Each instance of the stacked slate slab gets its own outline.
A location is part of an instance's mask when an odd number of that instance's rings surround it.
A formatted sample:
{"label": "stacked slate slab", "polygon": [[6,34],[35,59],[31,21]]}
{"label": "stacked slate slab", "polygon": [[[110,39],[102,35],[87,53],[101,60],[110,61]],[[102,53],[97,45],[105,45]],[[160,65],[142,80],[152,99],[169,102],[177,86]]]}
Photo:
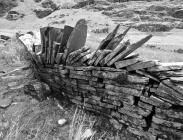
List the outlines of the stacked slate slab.
{"label": "stacked slate slab", "polygon": [[[152,34],[133,44],[128,41],[123,41],[124,36],[125,36],[130,28],[126,29],[123,33],[118,34],[119,25],[105,38],[94,52],[91,52],[89,47],[85,47],[85,43],[87,34],[87,22],[83,19],[82,19],[76,23],[76,28],[72,27],[61,29],[59,29],[55,34],[53,28],[48,28],[42,31],[41,36],[42,42],[42,52],[29,51],[28,53],[35,77],[37,79],[48,84],[50,88],[54,93],[61,94],[69,99],[73,103],[89,111],[95,112],[110,117],[109,121],[113,124],[116,129],[126,129],[131,133],[135,135],[140,139],[142,138],[154,140],[158,139],[179,140],[183,139],[183,63],[162,63],[156,60],[143,60],[134,51],[140,47],[150,39]],[[23,36],[18,36],[19,41],[26,47],[26,42],[23,42]],[[53,40],[49,40],[48,34],[51,35]],[[67,34],[67,38],[63,36]],[[52,34],[49,33],[51,29]]]}

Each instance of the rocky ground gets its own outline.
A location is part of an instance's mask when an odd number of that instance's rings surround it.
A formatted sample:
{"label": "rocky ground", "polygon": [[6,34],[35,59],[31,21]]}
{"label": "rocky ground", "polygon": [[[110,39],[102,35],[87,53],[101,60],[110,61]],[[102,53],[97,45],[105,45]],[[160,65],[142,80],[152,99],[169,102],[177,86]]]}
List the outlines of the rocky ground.
{"label": "rocky ground", "polygon": [[[152,33],[154,36],[146,45],[138,50],[137,51],[142,56],[147,59],[157,59],[166,62],[179,61],[183,61],[182,52],[183,54],[182,38],[183,32],[183,1],[179,0],[169,0],[145,2],[135,1],[116,3],[105,0],[97,0],[85,3],[79,3],[76,1],[70,0],[66,1],[62,0],[0,0],[0,73],[0,139],[8,139],[12,140],[17,139],[67,139],[69,134],[69,124],[65,125],[62,127],[58,124],[58,120],[64,118],[71,122],[74,115],[74,109],[66,110],[62,110],[54,100],[52,99],[48,101],[40,102],[24,94],[23,87],[29,80],[29,71],[20,71],[4,76],[1,75],[26,65],[23,58],[24,52],[21,45],[16,42],[16,40],[12,39],[16,32],[38,31],[40,27],[47,26],[62,27],[66,24],[74,26],[77,20],[81,18],[87,19],[89,28],[87,45],[96,48],[101,40],[113,29],[116,24],[122,24],[121,32],[129,26],[133,27],[128,34],[126,39],[136,41],[148,34]],[[111,136],[111,139],[128,139],[126,135],[118,137]],[[100,135],[106,135],[107,131],[103,132],[100,132]],[[117,136],[118,132],[114,135]],[[129,139],[133,139],[130,136]]]}

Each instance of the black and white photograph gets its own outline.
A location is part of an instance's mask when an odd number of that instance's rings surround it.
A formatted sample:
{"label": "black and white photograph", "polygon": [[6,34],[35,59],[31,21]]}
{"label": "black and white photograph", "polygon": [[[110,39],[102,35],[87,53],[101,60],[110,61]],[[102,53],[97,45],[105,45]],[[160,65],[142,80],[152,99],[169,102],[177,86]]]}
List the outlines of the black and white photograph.
{"label": "black and white photograph", "polygon": [[183,0],[0,0],[0,140],[183,140]]}

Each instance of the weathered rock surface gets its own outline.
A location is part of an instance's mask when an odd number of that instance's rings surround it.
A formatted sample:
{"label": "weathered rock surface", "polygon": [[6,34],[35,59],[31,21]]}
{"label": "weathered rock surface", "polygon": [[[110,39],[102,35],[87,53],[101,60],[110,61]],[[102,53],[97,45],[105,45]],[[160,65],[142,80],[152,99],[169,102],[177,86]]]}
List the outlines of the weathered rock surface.
{"label": "weathered rock surface", "polygon": [[17,1],[13,1],[9,0],[11,1],[8,1],[4,0],[6,1],[2,0],[0,2],[0,17],[4,16],[6,13],[7,12],[12,9],[12,8],[17,6],[17,4],[18,6]]}
{"label": "weathered rock surface", "polygon": [[51,0],[45,0],[41,2],[42,7],[45,8],[49,8],[53,10],[54,11],[58,9],[58,6],[55,4],[57,3],[55,3]]}
{"label": "weathered rock surface", "polygon": [[35,12],[37,17],[39,18],[43,18],[51,14],[53,11],[51,8],[38,8],[33,11]]}
{"label": "weathered rock surface", "polygon": [[17,20],[23,18],[25,15],[22,13],[18,11],[9,11],[6,17],[6,19],[11,20]]}
{"label": "weathered rock surface", "polygon": [[5,99],[1,98],[0,99],[0,108],[4,108],[2,109],[6,108],[11,105],[12,101],[12,99],[6,98]]}

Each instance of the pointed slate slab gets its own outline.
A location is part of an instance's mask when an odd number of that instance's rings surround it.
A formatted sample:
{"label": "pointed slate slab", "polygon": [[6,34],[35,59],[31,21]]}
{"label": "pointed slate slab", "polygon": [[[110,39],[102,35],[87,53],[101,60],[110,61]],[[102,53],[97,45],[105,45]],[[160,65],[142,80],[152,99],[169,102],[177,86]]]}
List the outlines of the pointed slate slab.
{"label": "pointed slate slab", "polygon": [[46,27],[44,34],[44,36],[43,36],[45,40],[45,46],[42,47],[46,47],[42,49],[45,50],[44,53],[44,60],[46,64],[48,61],[49,56],[48,58],[49,54],[49,37],[50,27]]}
{"label": "pointed slate slab", "polygon": [[112,59],[120,53],[126,50],[127,48],[130,44],[130,43],[131,42],[127,41],[117,47],[115,48],[117,49],[113,49],[115,50],[104,58],[104,63],[103,61],[104,65],[106,64]]}
{"label": "pointed slate slab", "polygon": [[47,28],[48,27],[42,27],[44,28],[40,28],[41,41],[42,47],[42,52],[41,50],[42,54],[45,53],[46,46],[45,42],[46,44],[45,37],[45,32]]}
{"label": "pointed slate slab", "polygon": [[99,46],[95,51],[92,56],[93,57],[98,50],[104,50],[111,41],[116,35],[119,29],[120,25],[118,24],[112,32],[108,34],[108,36],[104,39],[102,40]]}
{"label": "pointed slate slab", "polygon": [[149,35],[139,41],[131,45],[124,51],[115,57],[109,62],[108,66],[110,66],[116,62],[123,59],[134,51],[140,47],[149,40],[152,36],[153,35]]}
{"label": "pointed slate slab", "polygon": [[113,31],[109,34],[108,35],[104,40],[102,40],[99,46],[96,51],[98,50],[102,50],[105,49],[110,42],[115,36],[116,35],[118,30],[119,30],[120,25],[118,24]]}
{"label": "pointed slate slab", "polygon": [[127,33],[130,29],[132,27],[130,27],[126,29],[123,33],[112,39],[105,49],[107,49],[111,50],[115,49],[124,38]]}
{"label": "pointed slate slab", "polygon": [[75,27],[71,34],[67,43],[68,54],[74,51],[79,49],[84,46],[86,41],[87,35],[87,23],[85,19],[82,19],[77,22]]}
{"label": "pointed slate slab", "polygon": [[67,42],[66,49],[64,50],[63,57],[63,62],[61,63],[66,64],[66,60],[69,54],[70,53],[74,51],[79,49],[85,45],[87,34],[87,24],[85,20],[86,19],[83,19],[79,20],[76,24],[76,25],[69,38]]}

